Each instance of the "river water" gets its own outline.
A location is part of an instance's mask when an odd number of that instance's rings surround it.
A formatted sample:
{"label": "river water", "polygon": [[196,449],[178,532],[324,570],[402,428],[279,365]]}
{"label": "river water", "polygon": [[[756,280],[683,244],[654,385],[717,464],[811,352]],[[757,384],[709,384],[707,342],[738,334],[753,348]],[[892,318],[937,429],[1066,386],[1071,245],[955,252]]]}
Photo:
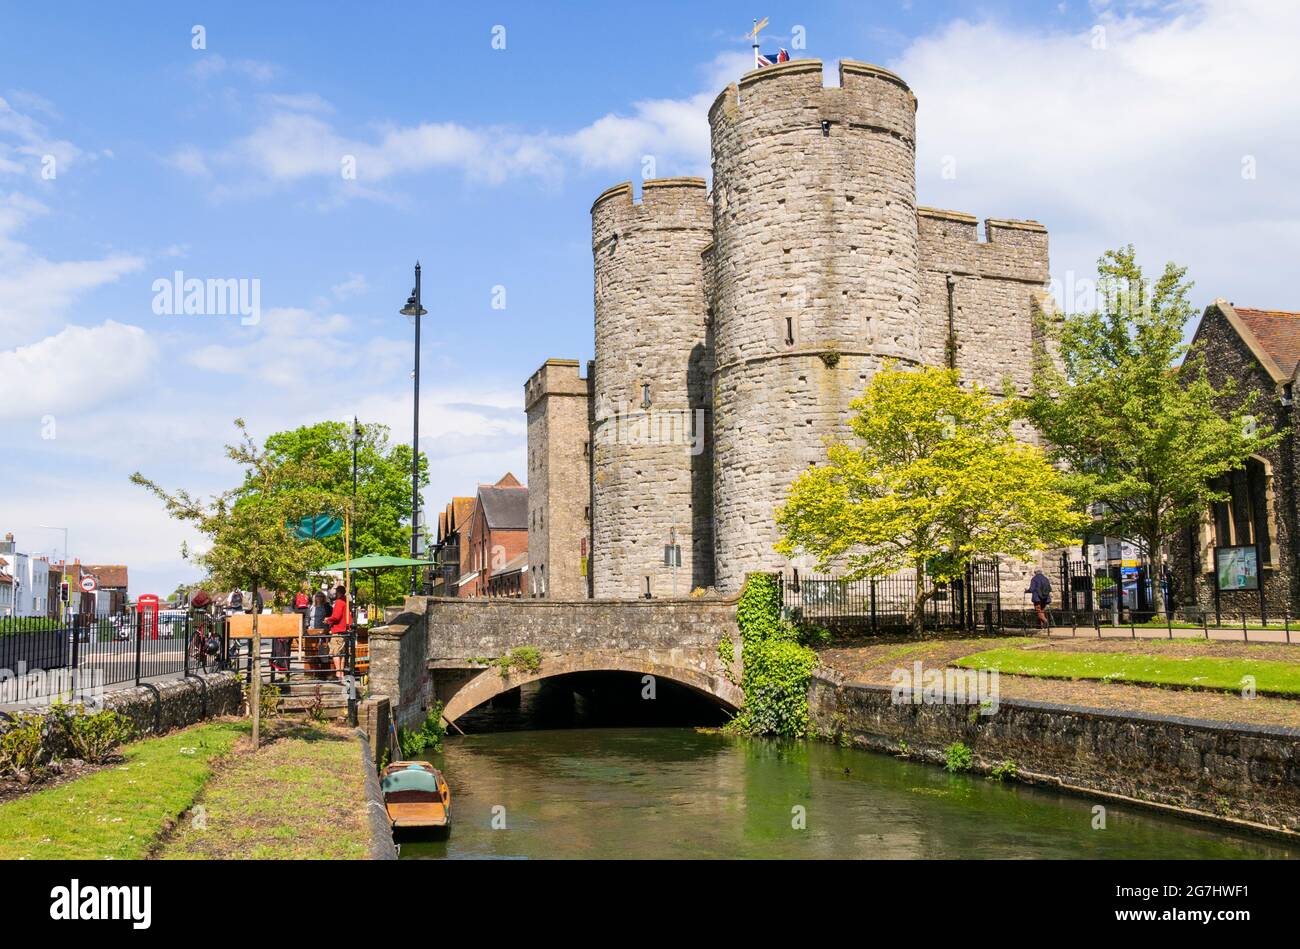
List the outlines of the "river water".
{"label": "river water", "polygon": [[[442,752],[429,756],[444,772],[453,792],[453,827],[445,839],[399,839],[401,858],[1279,858],[1300,856],[1300,850],[1266,838],[1227,832],[1205,824],[1105,803],[1105,828],[1095,828],[1094,806],[1104,802],[969,775],[950,775],[939,767],[817,741],[789,742],[736,738],[703,728],[626,726],[491,730],[446,738]],[[517,711],[507,709],[486,727],[519,724]]]}

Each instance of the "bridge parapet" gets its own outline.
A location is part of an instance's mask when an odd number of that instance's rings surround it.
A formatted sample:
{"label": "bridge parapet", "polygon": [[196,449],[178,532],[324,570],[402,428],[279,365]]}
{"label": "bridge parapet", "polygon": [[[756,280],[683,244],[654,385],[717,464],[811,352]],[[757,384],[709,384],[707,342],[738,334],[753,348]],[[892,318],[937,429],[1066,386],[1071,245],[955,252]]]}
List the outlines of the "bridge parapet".
{"label": "bridge parapet", "polygon": [[[535,679],[581,671],[630,671],[662,676],[711,695],[725,705],[740,705],[739,660],[724,665],[717,652],[724,635],[736,642],[736,597],[711,597],[630,601],[411,597],[387,625],[370,631],[371,692],[389,697],[396,721],[407,728],[420,721],[436,699],[444,702],[449,721],[496,694]],[[533,647],[543,656],[537,671],[502,676],[496,668],[484,668],[482,660],[500,658],[521,647]]]}

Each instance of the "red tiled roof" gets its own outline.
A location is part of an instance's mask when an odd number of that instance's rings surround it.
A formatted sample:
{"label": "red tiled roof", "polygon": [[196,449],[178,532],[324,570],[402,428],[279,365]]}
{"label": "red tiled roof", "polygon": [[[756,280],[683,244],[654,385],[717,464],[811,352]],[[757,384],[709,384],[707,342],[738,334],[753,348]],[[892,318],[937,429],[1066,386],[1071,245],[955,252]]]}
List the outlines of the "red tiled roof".
{"label": "red tiled roof", "polygon": [[0,572],[0,583],[12,585],[13,582],[12,577],[5,573]]}
{"label": "red tiled roof", "polygon": [[102,565],[82,564],[82,574],[91,574],[96,578],[99,588],[119,588],[124,589],[128,587],[128,568],[124,565]]}
{"label": "red tiled roof", "polygon": [[1300,361],[1300,313],[1284,311],[1250,309],[1233,306],[1234,311],[1287,378],[1294,378]]}

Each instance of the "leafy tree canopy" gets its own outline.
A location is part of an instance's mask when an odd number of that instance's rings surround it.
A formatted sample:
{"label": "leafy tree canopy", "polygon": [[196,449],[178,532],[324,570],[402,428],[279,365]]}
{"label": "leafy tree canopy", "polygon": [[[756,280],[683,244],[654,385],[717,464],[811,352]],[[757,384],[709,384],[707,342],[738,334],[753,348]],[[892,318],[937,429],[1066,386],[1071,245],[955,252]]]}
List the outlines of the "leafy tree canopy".
{"label": "leafy tree canopy", "polygon": [[[1088,519],[1074,509],[1059,474],[1038,448],[1015,440],[1012,431],[1015,409],[1011,403],[998,403],[981,387],[962,388],[956,370],[929,368],[906,371],[888,368],[874,375],[863,396],[850,403],[853,443],[833,442],[828,445],[828,463],[810,468],[797,478],[775,516],[782,537],[776,549],[789,557],[803,552],[815,556],[819,570],[842,568],[847,578],[885,575],[908,567],[939,581],[959,577],[974,557],[1002,554],[1026,558],[1035,551],[1072,542]],[[934,590],[919,582],[913,622],[921,622],[921,607]]]}
{"label": "leafy tree canopy", "polygon": [[[411,532],[411,446],[391,443],[389,427],[376,423],[361,423],[357,440],[357,511],[352,527],[352,557],[373,553],[409,557]],[[353,427],[345,422],[327,421],[268,436],[265,446],[267,456],[275,464],[310,464],[320,471],[324,483],[333,494],[351,496],[353,481]],[[399,602],[409,588],[409,573],[403,569],[380,573],[379,596],[381,604]],[[321,564],[343,560],[344,542],[341,533],[320,542],[330,554]],[[369,578],[358,577],[361,595],[368,600],[374,596],[374,586]],[[419,483],[422,488],[428,485],[428,458],[420,454]],[[249,484],[250,495],[260,491],[256,484]]]}
{"label": "leafy tree canopy", "polygon": [[1105,253],[1098,262],[1100,310],[1066,317],[1059,325],[1046,327],[1052,348],[1037,353],[1033,393],[1026,403],[1026,414],[1051,443],[1053,457],[1067,466],[1069,490],[1094,512],[1093,532],[1139,540],[1153,561],[1174,532],[1199,518],[1211,502],[1224,498],[1210,487],[1214,479],[1241,466],[1247,458],[1281,437],[1258,429],[1251,413],[1255,395],[1243,395],[1231,379],[1219,390],[1209,383],[1200,357],[1185,358],[1184,329],[1194,314],[1185,269],[1169,262],[1155,283],[1147,282],[1131,245]]}
{"label": "leafy tree canopy", "polygon": [[137,472],[129,479],[159,497],[170,516],[190,523],[210,540],[207,551],[189,558],[206,570],[210,581],[222,589],[266,587],[281,592],[296,590],[309,573],[327,562],[331,551],[320,541],[298,541],[289,527],[302,516],[323,511],[341,512],[351,504],[351,498],[334,490],[325,470],[309,459],[298,461],[274,457],[255,443],[241,418],[235,420],[240,442],[226,447],[226,455],[245,471],[241,485],[204,501],[184,490],[169,492]]}

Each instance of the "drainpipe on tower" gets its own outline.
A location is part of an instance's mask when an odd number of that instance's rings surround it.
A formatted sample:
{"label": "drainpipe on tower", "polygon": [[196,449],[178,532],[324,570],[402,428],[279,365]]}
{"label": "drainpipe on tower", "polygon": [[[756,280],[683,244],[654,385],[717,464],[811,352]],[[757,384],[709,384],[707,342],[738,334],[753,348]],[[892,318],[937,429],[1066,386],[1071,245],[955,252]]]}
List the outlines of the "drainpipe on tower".
{"label": "drainpipe on tower", "polygon": [[947,365],[949,369],[957,369],[957,347],[955,327],[955,316],[954,299],[956,280],[950,272],[946,277],[948,334],[946,347]]}

